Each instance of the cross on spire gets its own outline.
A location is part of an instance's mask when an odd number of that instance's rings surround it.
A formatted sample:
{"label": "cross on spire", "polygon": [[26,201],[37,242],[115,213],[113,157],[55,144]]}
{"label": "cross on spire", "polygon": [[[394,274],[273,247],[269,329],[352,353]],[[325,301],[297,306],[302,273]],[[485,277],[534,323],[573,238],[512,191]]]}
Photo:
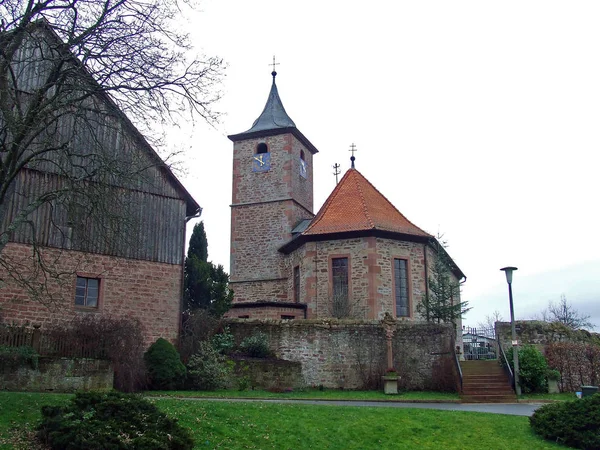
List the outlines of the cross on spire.
{"label": "cross on spire", "polygon": [[277,74],[275,67],[276,65],[280,65],[280,63],[278,63],[277,64],[275,55],[273,55],[273,62],[270,64],[268,65],[272,65],[272,75],[274,79]]}
{"label": "cross on spire", "polygon": [[353,152],[352,153],[351,160],[351,168],[353,169],[355,168],[355,164],[354,163],[355,159],[354,152],[356,152],[357,151],[356,146],[354,143],[351,143],[349,151]]}

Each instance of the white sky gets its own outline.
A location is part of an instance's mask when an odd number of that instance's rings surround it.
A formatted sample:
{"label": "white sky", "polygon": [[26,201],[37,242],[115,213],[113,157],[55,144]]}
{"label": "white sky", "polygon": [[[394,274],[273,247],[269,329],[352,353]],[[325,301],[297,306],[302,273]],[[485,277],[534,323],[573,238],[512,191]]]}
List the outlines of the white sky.
{"label": "white sky", "polygon": [[501,266],[517,265],[513,285],[516,318],[529,318],[563,293],[581,312],[588,313],[600,327],[600,215],[598,177],[600,158],[600,1],[509,1],[322,1],[203,0],[198,13],[185,15],[199,51],[224,58],[228,65],[222,89],[224,97],[216,108],[226,114],[215,130],[199,124],[194,130],[183,124],[179,133],[170,137],[170,145],[186,148],[184,184],[204,209],[202,217],[208,235],[210,260],[229,268],[232,143],[226,136],[247,130],[263,109],[270,88],[272,55],[277,56],[277,84],[284,106],[300,130],[320,151],[314,159],[315,213],[335,186],[332,165],[339,162],[344,172],[349,166],[349,144],[357,144],[356,167],[410,220],[433,235],[442,232],[450,245],[449,252],[468,278],[462,295],[474,308],[463,323],[474,325],[497,308],[508,319],[507,287]]}

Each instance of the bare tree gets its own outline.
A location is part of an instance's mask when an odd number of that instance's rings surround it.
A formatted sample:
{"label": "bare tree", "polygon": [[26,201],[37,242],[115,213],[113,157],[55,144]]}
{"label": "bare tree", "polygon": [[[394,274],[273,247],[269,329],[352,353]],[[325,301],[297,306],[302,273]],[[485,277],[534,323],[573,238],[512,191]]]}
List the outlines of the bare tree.
{"label": "bare tree", "polygon": [[176,0],[5,0],[0,3],[0,194],[0,253],[11,239],[34,245],[28,258],[15,259],[3,253],[0,264],[14,281],[28,288],[31,294],[51,298],[45,279],[60,281],[64,274],[55,256],[49,257],[38,250],[41,246],[116,254],[126,247],[133,248],[142,235],[131,230],[139,227],[141,221],[139,191],[160,193],[162,179],[173,175],[128,117],[158,142],[160,136],[150,133],[155,123],[168,124],[179,120],[185,112],[192,121],[196,116],[213,123],[217,117],[211,106],[220,97],[216,87],[221,76],[222,62],[219,58],[191,57],[191,44],[175,23],[181,11]]}
{"label": "bare tree", "polygon": [[541,314],[545,321],[553,323],[554,322],[560,323],[573,330],[586,329],[594,329],[595,325],[589,321],[592,316],[582,314],[570,304],[566,298],[565,294],[562,294],[560,300],[557,302],[550,301],[547,309]]}
{"label": "bare tree", "polygon": [[483,322],[479,322],[478,324],[478,328],[485,329],[494,329],[495,327],[495,323],[498,322],[504,321],[504,319],[501,313],[497,310],[495,310],[492,314],[488,315],[485,316],[485,320]]}

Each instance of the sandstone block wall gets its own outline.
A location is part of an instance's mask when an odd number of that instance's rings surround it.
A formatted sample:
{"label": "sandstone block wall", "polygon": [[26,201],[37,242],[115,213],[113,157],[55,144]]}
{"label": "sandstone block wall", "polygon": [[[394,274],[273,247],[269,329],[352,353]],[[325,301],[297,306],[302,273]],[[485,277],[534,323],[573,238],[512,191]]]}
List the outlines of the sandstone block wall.
{"label": "sandstone block wall", "polygon": [[[381,376],[385,373],[387,362],[387,349],[384,331],[379,321],[309,320],[280,321],[272,320],[240,320],[232,319],[227,322],[238,343],[246,337],[259,331],[268,335],[270,348],[281,359],[302,363],[302,374],[304,383],[309,386],[322,386],[330,388],[359,389],[365,387],[379,386]],[[438,390],[456,390],[458,376],[454,367],[453,329],[450,324],[398,323],[393,342],[394,364],[401,377],[400,387],[409,390],[433,389]]]}
{"label": "sandstone block wall", "polygon": [[[30,298],[27,291],[16,285],[4,271],[0,270],[0,279],[5,280],[0,290],[0,316],[4,322],[23,324],[27,323],[44,325],[66,323],[78,314],[94,314],[138,318],[144,327],[145,346],[147,346],[160,337],[176,342],[180,325],[182,266],[148,261],[129,259],[48,248],[44,250],[44,257],[49,261],[56,261],[65,274],[65,278],[60,282],[47,281],[49,292],[54,297],[51,301],[47,295],[40,298],[48,304]],[[100,279],[100,296],[97,308],[86,308],[74,306],[76,275]],[[9,243],[4,249],[5,255],[22,262],[27,267],[31,267],[31,247],[24,244]]]}
{"label": "sandstone block wall", "polygon": [[109,390],[113,388],[114,372],[110,361],[91,359],[51,358],[40,357],[37,370],[30,367],[22,367],[12,370],[0,370],[0,390],[42,392],[46,391],[59,392],[75,392],[85,390]]}
{"label": "sandstone block wall", "polygon": [[409,307],[410,315],[406,319],[419,318],[415,308],[425,293],[425,261],[423,244],[371,237],[350,238],[307,243],[289,255],[287,267],[288,287],[291,296],[293,292],[293,267],[299,266],[301,278],[301,301],[308,304],[308,318],[323,318],[332,316],[331,258],[347,257],[349,261],[350,284],[349,289],[349,300],[351,317],[359,319],[381,319],[385,313],[395,314],[393,263],[394,259],[405,259],[408,264],[409,292]]}
{"label": "sandstone block wall", "polygon": [[[588,331],[582,330],[573,331],[560,324],[534,320],[522,320],[515,322],[517,338],[520,344],[528,344],[537,346],[542,351],[547,344],[559,342],[585,342],[591,335]],[[510,347],[512,340],[511,326],[510,322],[496,322],[495,325],[496,334],[505,352]]]}

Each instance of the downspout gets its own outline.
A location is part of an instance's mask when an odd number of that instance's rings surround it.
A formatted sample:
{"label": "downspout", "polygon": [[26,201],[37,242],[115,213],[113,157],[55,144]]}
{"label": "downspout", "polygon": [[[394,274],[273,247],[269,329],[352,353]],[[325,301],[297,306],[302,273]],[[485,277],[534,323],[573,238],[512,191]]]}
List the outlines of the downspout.
{"label": "downspout", "polygon": [[180,284],[180,292],[179,315],[177,339],[178,348],[181,349],[181,339],[182,323],[183,315],[184,293],[185,260],[185,256],[186,250],[185,246],[186,240],[186,226],[188,222],[192,219],[200,217],[202,213],[202,209],[200,206],[197,211],[191,216],[186,216],[183,225],[182,235],[183,235],[182,258]]}
{"label": "downspout", "polygon": [[318,317],[318,291],[319,293],[318,286],[319,286],[318,279],[318,241],[315,241],[315,254],[314,258],[315,288],[315,312]]}
{"label": "downspout", "polygon": [[[425,296],[426,304],[428,305],[429,297],[428,275],[428,269],[427,254],[426,247],[427,249],[427,244],[426,242],[423,246],[424,260],[424,265],[425,287]],[[429,321],[429,305],[428,307],[427,305],[426,316],[426,321]]]}

